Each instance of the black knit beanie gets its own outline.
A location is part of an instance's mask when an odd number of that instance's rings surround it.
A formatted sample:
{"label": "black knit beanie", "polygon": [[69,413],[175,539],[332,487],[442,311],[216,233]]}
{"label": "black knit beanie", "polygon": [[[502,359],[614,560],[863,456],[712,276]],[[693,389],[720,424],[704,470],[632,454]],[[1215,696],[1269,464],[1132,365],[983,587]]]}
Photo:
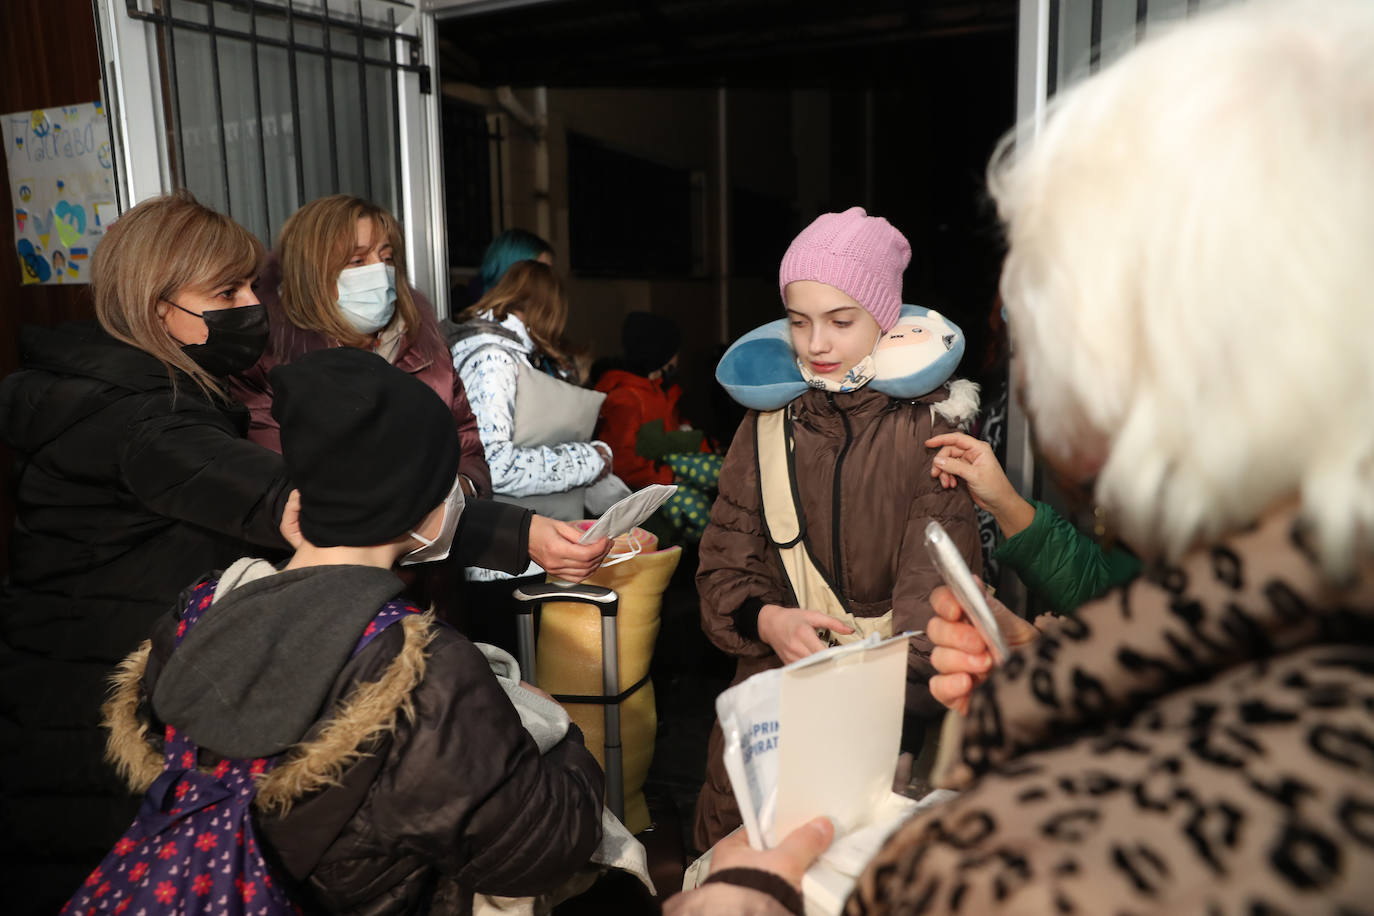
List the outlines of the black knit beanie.
{"label": "black knit beanie", "polygon": [[626,363],[631,371],[643,376],[660,369],[680,350],[681,336],[677,326],[672,320],[647,312],[638,311],[627,314],[622,327],[622,340]]}
{"label": "black knit beanie", "polygon": [[453,417],[441,398],[425,384],[372,352],[349,347],[315,350],[270,371],[269,379],[274,391],[272,414],[280,426],[283,459],[294,485],[301,491],[301,531],[315,546],[371,546],[389,542],[410,531],[447,497],[457,476],[461,449]]}

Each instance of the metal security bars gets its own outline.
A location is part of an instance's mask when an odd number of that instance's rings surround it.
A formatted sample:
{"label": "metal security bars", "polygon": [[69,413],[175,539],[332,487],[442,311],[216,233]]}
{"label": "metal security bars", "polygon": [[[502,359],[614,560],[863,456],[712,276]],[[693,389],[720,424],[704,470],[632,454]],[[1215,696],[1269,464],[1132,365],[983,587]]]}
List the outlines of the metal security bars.
{"label": "metal security bars", "polygon": [[458,268],[478,266],[495,233],[504,229],[504,183],[502,146],[505,141],[500,115],[490,115],[482,108],[454,98],[445,97],[441,104],[444,143],[442,152],[445,177],[449,266]]}
{"label": "metal security bars", "polygon": [[1149,28],[1170,21],[1188,17],[1205,9],[1221,5],[1228,0],[1048,0],[1045,4],[1048,38],[1044,52],[1046,60],[1046,94],[1051,96],[1081,77],[1097,71],[1101,66],[1144,39]]}
{"label": "metal security bars", "polygon": [[402,201],[402,119],[397,78],[404,72],[418,75],[421,92],[429,92],[430,71],[421,61],[419,38],[399,28],[398,20],[415,12],[415,0],[152,0],[124,0],[129,18],[156,26],[170,164],[175,185],[189,188],[208,204],[233,216],[269,244],[288,215],[315,197],[342,192],[363,196],[399,213]]}

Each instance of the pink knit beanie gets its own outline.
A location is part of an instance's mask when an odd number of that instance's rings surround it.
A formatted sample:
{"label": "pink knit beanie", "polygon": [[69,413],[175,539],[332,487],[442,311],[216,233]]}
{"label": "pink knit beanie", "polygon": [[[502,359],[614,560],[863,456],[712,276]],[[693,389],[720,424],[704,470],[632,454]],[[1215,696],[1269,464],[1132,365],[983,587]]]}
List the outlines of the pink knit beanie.
{"label": "pink knit beanie", "polygon": [[817,281],[839,289],[861,304],[874,318],[885,334],[897,323],[902,302],[902,275],[910,260],[910,246],[906,238],[884,218],[868,216],[863,208],[855,206],[841,213],[822,214],[796,237],[783,257],[779,273],[779,288],[784,297],[787,284],[799,280]]}

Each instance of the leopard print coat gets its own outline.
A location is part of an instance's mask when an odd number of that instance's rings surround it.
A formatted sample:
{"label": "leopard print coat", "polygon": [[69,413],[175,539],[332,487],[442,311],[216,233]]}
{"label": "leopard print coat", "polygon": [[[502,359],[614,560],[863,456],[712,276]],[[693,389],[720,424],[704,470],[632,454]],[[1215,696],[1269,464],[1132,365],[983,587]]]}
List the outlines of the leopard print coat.
{"label": "leopard print coat", "polygon": [[966,792],[941,810],[908,823],[894,835],[861,879],[845,913],[1286,914],[1374,912],[1374,561],[1340,588],[1322,582],[1289,513],[1113,592],[1009,660],[973,697],[969,716],[947,731],[938,780]]}

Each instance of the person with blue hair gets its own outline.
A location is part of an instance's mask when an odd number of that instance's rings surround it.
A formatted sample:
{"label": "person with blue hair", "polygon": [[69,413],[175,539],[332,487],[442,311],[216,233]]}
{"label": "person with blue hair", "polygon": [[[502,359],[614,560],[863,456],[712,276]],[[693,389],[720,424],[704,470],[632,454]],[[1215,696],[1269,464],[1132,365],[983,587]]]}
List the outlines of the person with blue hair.
{"label": "person with blue hair", "polygon": [[498,283],[513,264],[523,261],[539,261],[551,266],[553,262],[553,248],[547,241],[531,232],[516,227],[504,231],[495,237],[486,249],[477,278],[479,297],[486,294]]}

